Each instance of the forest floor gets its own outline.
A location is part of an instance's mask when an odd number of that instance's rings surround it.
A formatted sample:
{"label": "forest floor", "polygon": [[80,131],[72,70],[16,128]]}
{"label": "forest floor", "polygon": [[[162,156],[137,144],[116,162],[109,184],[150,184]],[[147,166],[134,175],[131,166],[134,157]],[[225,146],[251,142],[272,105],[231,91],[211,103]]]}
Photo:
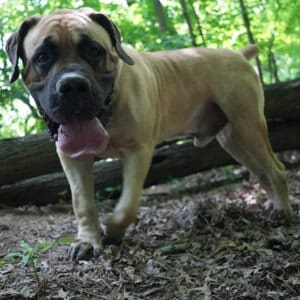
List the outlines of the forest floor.
{"label": "forest floor", "polygon": [[[119,300],[158,299],[162,300],[219,299],[264,299],[300,299],[300,167],[288,171],[290,191],[294,212],[290,221],[285,221],[277,215],[270,215],[260,210],[260,205],[266,198],[265,192],[253,181],[241,180],[235,183],[228,183],[240,178],[241,168],[237,167],[231,168],[227,167],[190,176],[178,181],[174,179],[167,184],[155,186],[144,190],[141,207],[137,221],[130,227],[121,246],[105,246],[103,255],[90,261],[73,262],[66,259],[68,245],[62,242],[61,238],[74,236],[76,232],[76,225],[70,204],[62,203],[39,207],[0,208],[0,295],[0,299],[94,299]],[[100,219],[111,210],[116,200],[105,200],[98,203]],[[26,243],[33,246],[39,246],[39,250],[31,249]]]}

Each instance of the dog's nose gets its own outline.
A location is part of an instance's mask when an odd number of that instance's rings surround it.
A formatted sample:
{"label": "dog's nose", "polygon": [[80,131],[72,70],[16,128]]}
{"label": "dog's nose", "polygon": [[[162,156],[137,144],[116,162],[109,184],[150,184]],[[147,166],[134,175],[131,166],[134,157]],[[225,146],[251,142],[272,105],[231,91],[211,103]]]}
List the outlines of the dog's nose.
{"label": "dog's nose", "polygon": [[68,97],[72,96],[80,96],[89,94],[90,90],[90,84],[88,80],[82,76],[81,76],[77,74],[66,74],[62,76],[62,77],[56,84],[56,89],[57,91],[60,95]]}

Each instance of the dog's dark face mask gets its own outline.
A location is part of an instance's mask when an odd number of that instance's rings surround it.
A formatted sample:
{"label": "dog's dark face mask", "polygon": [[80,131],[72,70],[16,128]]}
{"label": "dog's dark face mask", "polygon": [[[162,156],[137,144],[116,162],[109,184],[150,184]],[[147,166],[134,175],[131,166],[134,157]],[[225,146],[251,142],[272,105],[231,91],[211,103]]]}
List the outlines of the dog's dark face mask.
{"label": "dog's dark face mask", "polygon": [[[27,87],[37,104],[42,115],[57,124],[65,124],[77,118],[86,120],[104,116],[111,103],[116,71],[97,73],[91,72],[90,67],[77,63],[70,63],[65,66],[56,67],[51,71],[40,81],[28,83]],[[40,63],[33,62],[33,65],[38,69],[40,64],[46,64],[39,62]]]}
{"label": "dog's dark face mask", "polygon": [[[35,16],[27,20],[21,25],[20,30],[12,35],[7,43],[6,49],[13,66],[13,72],[11,78],[11,82],[15,81],[19,76],[18,59],[22,59],[24,67],[22,74],[23,81],[36,102],[40,112],[47,123],[52,139],[57,140],[63,151],[73,157],[88,155],[96,155],[104,151],[108,142],[108,135],[104,127],[108,125],[110,121],[114,86],[118,57],[130,65],[134,63],[121,46],[119,31],[111,21],[103,15],[90,11],[82,13],[66,10],[62,10],[49,17],[43,17]],[[47,31],[42,37],[35,38],[39,32]],[[32,52],[30,47],[33,42],[34,44]]]}

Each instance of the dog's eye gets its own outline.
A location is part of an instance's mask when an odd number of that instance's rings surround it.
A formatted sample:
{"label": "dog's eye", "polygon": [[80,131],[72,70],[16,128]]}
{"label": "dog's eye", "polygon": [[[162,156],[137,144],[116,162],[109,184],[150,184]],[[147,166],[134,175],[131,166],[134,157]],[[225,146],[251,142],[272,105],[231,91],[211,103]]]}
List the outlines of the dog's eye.
{"label": "dog's eye", "polygon": [[97,65],[105,56],[106,52],[105,49],[99,46],[95,45],[86,45],[86,46],[81,49],[83,50],[80,50],[82,57],[89,63],[93,66]]}
{"label": "dog's eye", "polygon": [[49,70],[55,60],[56,56],[55,52],[47,51],[44,50],[37,52],[33,59],[33,62],[36,67],[39,71],[45,72]]}
{"label": "dog's eye", "polygon": [[97,47],[90,47],[86,50],[86,54],[91,57],[94,58],[96,58],[102,55],[103,52]]}
{"label": "dog's eye", "polygon": [[81,40],[78,45],[78,51],[80,56],[93,67],[95,67],[105,60],[106,56],[106,49],[101,45],[97,42],[91,39],[87,36],[86,35],[82,35]]}
{"label": "dog's eye", "polygon": [[43,52],[39,53],[36,57],[36,59],[35,59],[37,63],[41,63],[42,64],[47,63],[49,62],[51,58],[49,54],[45,52]]}
{"label": "dog's eye", "polygon": [[43,71],[47,71],[51,66],[53,64],[54,58],[53,54],[48,52],[49,51],[41,51],[36,54],[33,60],[34,63],[39,70]]}
{"label": "dog's eye", "polygon": [[37,72],[38,72],[45,75],[50,69],[54,63],[57,58],[58,58],[59,50],[58,46],[52,42],[51,37],[51,36],[45,38],[41,45],[39,45],[34,54],[31,60],[33,65]]}
{"label": "dog's eye", "polygon": [[85,55],[89,58],[93,60],[97,60],[102,57],[105,53],[104,49],[94,46],[90,46],[92,47],[86,47],[85,51]]}

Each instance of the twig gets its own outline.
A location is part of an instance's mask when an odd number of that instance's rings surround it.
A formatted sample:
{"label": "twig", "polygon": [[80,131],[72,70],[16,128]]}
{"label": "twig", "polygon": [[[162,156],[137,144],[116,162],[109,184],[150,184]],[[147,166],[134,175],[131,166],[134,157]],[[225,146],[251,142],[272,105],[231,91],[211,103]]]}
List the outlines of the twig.
{"label": "twig", "polygon": [[149,289],[144,292],[143,293],[143,297],[146,297],[158,292],[164,289],[163,287],[154,287],[150,289]]}
{"label": "twig", "polygon": [[95,293],[88,292],[82,289],[77,289],[73,287],[67,286],[69,285],[63,285],[65,286],[61,286],[61,288],[66,289],[68,289],[74,291],[78,293],[83,294],[83,293],[90,296],[96,297],[96,299],[102,299],[106,300],[108,298],[103,296],[102,296],[98,294],[93,294]]}
{"label": "twig", "polygon": [[183,252],[190,248],[191,247],[191,243],[183,243],[179,244],[173,244],[165,246],[162,247],[157,250],[158,251],[162,254],[165,255],[169,254],[173,254]]}

